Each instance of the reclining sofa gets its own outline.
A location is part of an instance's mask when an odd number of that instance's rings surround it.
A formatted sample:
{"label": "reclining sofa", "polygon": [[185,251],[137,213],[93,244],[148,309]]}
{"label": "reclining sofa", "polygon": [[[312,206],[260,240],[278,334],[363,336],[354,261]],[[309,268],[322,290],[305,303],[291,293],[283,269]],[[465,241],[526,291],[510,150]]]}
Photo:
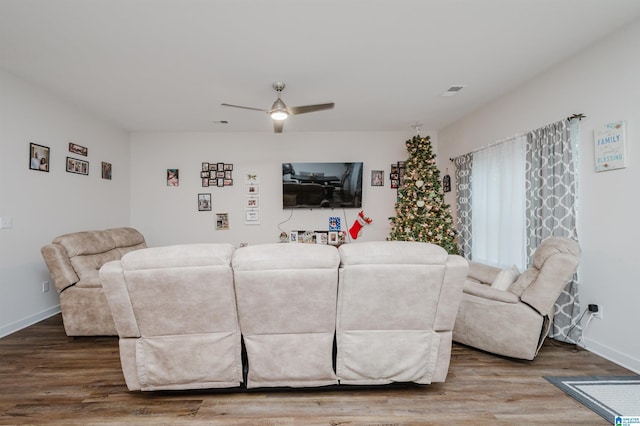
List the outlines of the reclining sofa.
{"label": "reclining sofa", "polygon": [[340,247],[308,244],[265,244],[235,249],[229,244],[191,244],[137,250],[101,267],[100,277],[118,331],[121,362],[128,390],[135,391],[244,387],[310,387],[341,384],[382,384],[396,382],[434,383],[444,381],[448,371],[454,323],[468,266],[462,257],[448,254],[440,247],[426,243],[384,241],[348,244]]}
{"label": "reclining sofa", "polygon": [[469,262],[469,271],[464,287],[462,302],[458,311],[453,334],[454,341],[495,354],[518,359],[533,360],[544,342],[554,317],[554,304],[578,267],[581,251],[577,241],[563,237],[548,237],[537,247],[532,257],[530,267],[520,274],[513,274],[505,289],[496,288],[495,282],[506,270],[476,262]]}
{"label": "reclining sofa", "polygon": [[41,252],[55,288],[59,294],[62,315],[65,332],[68,336],[109,335],[118,335],[99,279],[99,269],[107,262],[120,259],[126,253],[147,247],[142,233],[132,228],[123,227],[102,230],[75,232],[56,237],[51,243],[42,247]]}

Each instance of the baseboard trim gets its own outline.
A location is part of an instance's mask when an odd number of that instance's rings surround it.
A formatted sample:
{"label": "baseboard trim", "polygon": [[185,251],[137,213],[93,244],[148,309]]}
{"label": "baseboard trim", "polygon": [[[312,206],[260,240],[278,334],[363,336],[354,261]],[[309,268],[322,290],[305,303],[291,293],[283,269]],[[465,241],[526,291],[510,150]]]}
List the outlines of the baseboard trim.
{"label": "baseboard trim", "polygon": [[632,371],[637,374],[640,374],[640,360],[632,357],[600,344],[590,339],[585,338],[585,349],[606,359]]}
{"label": "baseboard trim", "polygon": [[4,337],[36,323],[48,318],[61,312],[60,304],[52,307],[20,320],[1,327],[0,328],[0,338]]}

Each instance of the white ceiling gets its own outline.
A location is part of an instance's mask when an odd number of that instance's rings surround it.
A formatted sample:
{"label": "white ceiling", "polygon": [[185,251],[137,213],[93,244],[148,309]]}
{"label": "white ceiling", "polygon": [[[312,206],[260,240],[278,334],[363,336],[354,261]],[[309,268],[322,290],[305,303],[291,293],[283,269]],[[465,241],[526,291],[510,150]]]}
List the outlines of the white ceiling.
{"label": "white ceiling", "polygon": [[[291,117],[285,122],[284,131],[394,131],[410,129],[414,123],[421,123],[424,130],[437,130],[543,72],[615,30],[640,17],[640,1],[636,0],[0,0],[0,63],[7,71],[47,88],[62,97],[128,131],[272,131],[270,119],[264,113],[220,106],[221,102],[268,109],[277,96],[270,85],[278,80],[287,83],[282,98],[290,106],[335,102],[336,109]],[[438,96],[452,85],[466,86],[455,98]],[[213,124],[214,120],[229,120],[227,125]]]}

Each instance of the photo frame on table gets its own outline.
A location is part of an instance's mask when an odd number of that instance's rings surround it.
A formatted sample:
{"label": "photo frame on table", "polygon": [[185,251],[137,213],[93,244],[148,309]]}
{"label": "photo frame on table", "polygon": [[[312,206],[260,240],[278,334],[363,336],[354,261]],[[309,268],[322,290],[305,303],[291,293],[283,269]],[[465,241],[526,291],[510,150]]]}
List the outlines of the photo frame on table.
{"label": "photo frame on table", "polygon": [[45,146],[39,145],[34,143],[30,143],[29,154],[30,161],[29,165],[29,169],[38,171],[49,172],[50,156],[50,148]]}
{"label": "photo frame on table", "polygon": [[66,157],[66,172],[84,175],[89,175],[89,162],[87,161],[74,158],[70,157]]}

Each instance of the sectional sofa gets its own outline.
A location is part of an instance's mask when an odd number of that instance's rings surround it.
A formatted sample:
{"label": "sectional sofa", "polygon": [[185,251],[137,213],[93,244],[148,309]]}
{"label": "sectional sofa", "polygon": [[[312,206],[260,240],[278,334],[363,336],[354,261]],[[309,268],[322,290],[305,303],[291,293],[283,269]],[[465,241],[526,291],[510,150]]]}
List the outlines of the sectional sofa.
{"label": "sectional sofa", "polygon": [[440,247],[426,243],[381,241],[347,244],[340,247],[310,244],[264,244],[235,249],[229,244],[196,244],[149,248],[133,251],[101,267],[99,274],[119,338],[120,357],[126,384],[131,391],[143,391],[218,388],[310,387],[343,384],[370,385],[404,382],[426,384],[445,381],[451,356],[452,332],[469,263],[460,256],[449,255]]}

